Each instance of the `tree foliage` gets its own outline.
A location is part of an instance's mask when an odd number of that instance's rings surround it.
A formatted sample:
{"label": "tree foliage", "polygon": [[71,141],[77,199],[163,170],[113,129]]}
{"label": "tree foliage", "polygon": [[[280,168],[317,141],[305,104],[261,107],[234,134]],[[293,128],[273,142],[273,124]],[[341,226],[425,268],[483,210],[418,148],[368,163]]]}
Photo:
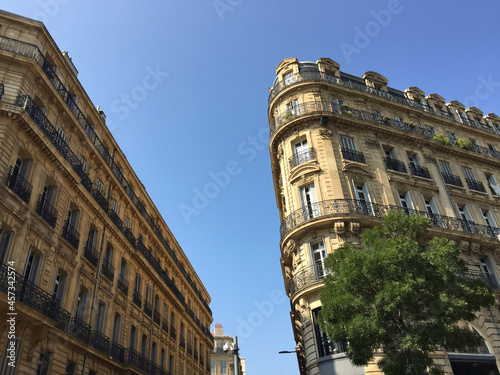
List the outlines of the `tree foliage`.
{"label": "tree foliage", "polygon": [[443,348],[452,349],[480,346],[483,340],[477,332],[467,329],[461,329],[456,323],[461,320],[472,321],[480,308],[495,303],[491,288],[481,280],[465,277],[468,268],[459,257],[460,251],[453,241],[438,236],[424,243],[422,238],[430,224],[428,218],[392,211],[384,218],[381,227],[376,227],[362,232],[360,245],[347,243],[326,258],[326,266],[330,272],[325,278],[325,286],[321,293],[322,309],[319,321],[320,327],[335,342],[348,341],[347,355],[353,364],[359,366],[367,365],[378,351],[382,351],[384,355],[377,365],[388,375],[412,374],[424,374],[428,368],[431,374],[442,374],[441,368],[433,363],[430,353]]}

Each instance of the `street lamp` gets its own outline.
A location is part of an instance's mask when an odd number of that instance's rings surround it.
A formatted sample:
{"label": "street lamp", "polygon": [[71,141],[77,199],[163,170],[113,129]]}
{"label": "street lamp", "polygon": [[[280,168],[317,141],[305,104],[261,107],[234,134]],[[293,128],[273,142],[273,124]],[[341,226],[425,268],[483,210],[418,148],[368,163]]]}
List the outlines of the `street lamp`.
{"label": "street lamp", "polygon": [[234,360],[235,368],[234,375],[240,375],[240,366],[239,353],[238,340],[236,335],[234,338],[234,342],[232,343],[225,343],[223,347],[223,351],[227,354],[230,350],[232,352],[234,356]]}
{"label": "street lamp", "polygon": [[291,353],[295,353],[298,351],[296,350],[294,351],[279,351],[279,354]]}

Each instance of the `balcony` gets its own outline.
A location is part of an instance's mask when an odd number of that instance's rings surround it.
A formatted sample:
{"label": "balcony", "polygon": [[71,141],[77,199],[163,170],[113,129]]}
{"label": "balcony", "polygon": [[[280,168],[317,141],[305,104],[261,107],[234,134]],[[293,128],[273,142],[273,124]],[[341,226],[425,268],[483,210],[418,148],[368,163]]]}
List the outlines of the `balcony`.
{"label": "balcony", "polygon": [[152,312],[152,304],[145,299],[144,302],[144,310],[143,310],[146,315],[151,318]]}
{"label": "balcony", "polygon": [[120,274],[119,273],[117,286],[119,291],[121,292],[126,296],[127,296],[129,287],[128,282],[122,274]]}
{"label": "balcony", "polygon": [[316,282],[323,280],[327,273],[322,264],[312,266],[308,267],[301,270],[294,275],[290,281],[290,293],[293,295],[302,289]]}
{"label": "balcony", "polygon": [[158,324],[159,325],[160,325],[161,317],[161,315],[159,311],[155,310],[153,312],[153,319],[154,323]]}
{"label": "balcony", "polygon": [[87,324],[82,320],[76,317],[71,320],[71,323],[70,334],[74,337],[86,344],[89,344],[91,337],[91,326]]}
{"label": "balcony", "polygon": [[357,150],[347,149],[342,147],[341,150],[343,159],[344,159],[357,162],[366,164],[365,158],[363,154],[363,153],[355,151]]}
{"label": "balcony", "polygon": [[289,162],[290,168],[294,168],[294,167],[306,162],[314,160],[317,158],[316,151],[313,147],[312,147],[307,150],[297,153],[293,156],[289,158]]}
{"label": "balcony", "polygon": [[23,201],[28,205],[31,195],[32,189],[32,185],[27,182],[24,177],[20,175],[18,171],[11,167],[6,179],[6,185]]}
{"label": "balcony", "polygon": [[185,349],[186,345],[185,338],[181,335],[180,337],[179,346],[184,349]]}
{"label": "balcony", "polygon": [[110,262],[106,259],[104,259],[102,264],[101,271],[104,277],[105,276],[109,281],[113,282],[114,276],[114,268]]}
{"label": "balcony", "polygon": [[406,167],[404,163],[395,159],[389,157],[385,157],[384,160],[387,169],[392,170],[403,173],[407,173],[407,171]]}
{"label": "balcony", "polygon": [[91,342],[91,346],[93,347],[102,353],[106,355],[110,354],[109,353],[110,345],[110,339],[99,331],[96,330],[92,332]]}
{"label": "balcony", "polygon": [[162,319],[161,324],[161,329],[166,333],[168,333],[168,321],[166,319]]}
{"label": "balcony", "polygon": [[102,192],[98,189],[94,189],[92,193],[92,195],[95,200],[104,211],[107,212],[108,210],[109,205],[107,200],[104,196]]}
{"label": "balcony", "polygon": [[0,290],[6,294],[12,293],[12,287],[15,292],[16,301],[20,302],[54,321],[56,327],[66,332],[70,324],[70,313],[60,307],[60,301],[18,273],[14,271],[14,281],[8,278],[8,271],[11,278],[13,271],[4,264],[0,262]]}
{"label": "balcony", "polygon": [[78,231],[68,222],[70,221],[66,221],[66,223],[63,229],[62,237],[76,250],[78,249],[80,239],[80,235]]}
{"label": "balcony", "polygon": [[176,330],[174,326],[172,324],[170,327],[170,337],[174,340],[176,340]]}
{"label": "balcony", "polygon": [[55,228],[55,227],[57,220],[58,213],[56,209],[48,202],[47,201],[43,195],[40,195],[37,205],[36,210],[36,212],[47,224],[53,228]]}
{"label": "balcony", "polygon": [[402,211],[408,214],[417,214],[429,218],[431,226],[438,227],[453,231],[464,232],[491,238],[496,240],[500,230],[499,228],[474,223],[474,222],[441,215],[431,215],[427,212],[407,209],[402,208],[402,207],[372,203],[362,200],[349,200],[340,199],[336,200],[329,200],[318,202],[313,205],[315,215],[310,215],[304,214],[305,210],[302,208],[294,211],[282,221],[280,228],[280,233],[282,238],[291,230],[308,222],[313,219],[351,215],[353,214],[383,218],[390,210]]}
{"label": "balcony", "polygon": [[466,182],[470,190],[473,190],[481,192],[486,193],[486,190],[482,182],[478,181],[474,179],[466,178]]}
{"label": "balcony", "polygon": [[191,343],[189,341],[187,344],[187,353],[192,356],[193,352],[193,348]]}
{"label": "balcony", "polygon": [[126,227],[124,227],[122,231],[124,235],[132,246],[135,248],[136,244],[136,240],[133,234],[131,229]]}
{"label": "balcony", "polygon": [[115,360],[123,364],[125,361],[125,348],[118,343],[114,341],[111,344],[109,354],[110,358]]}
{"label": "balcony", "polygon": [[90,240],[88,240],[85,246],[84,251],[84,258],[88,260],[93,266],[97,267],[98,263],[98,253],[96,249],[94,247]]}
{"label": "balcony", "polygon": [[441,174],[446,184],[462,187],[463,187],[463,184],[460,178],[461,177],[456,176],[452,174],[442,172]]}
{"label": "balcony", "polygon": [[492,274],[488,274],[480,272],[469,272],[463,276],[467,279],[477,280],[481,280],[483,281],[493,289],[497,289],[496,290],[500,289],[500,284],[496,276]]}
{"label": "balcony", "polygon": [[120,230],[122,230],[123,222],[118,215],[113,209],[111,209],[108,214],[108,215],[112,221],[119,229]]}
{"label": "balcony", "polygon": [[412,175],[421,177],[429,179],[431,179],[431,176],[429,171],[428,168],[417,165],[413,163],[411,163],[409,164],[410,168],[410,171]]}
{"label": "balcony", "polygon": [[136,290],[133,295],[133,302],[140,308],[142,308],[142,297],[140,293]]}

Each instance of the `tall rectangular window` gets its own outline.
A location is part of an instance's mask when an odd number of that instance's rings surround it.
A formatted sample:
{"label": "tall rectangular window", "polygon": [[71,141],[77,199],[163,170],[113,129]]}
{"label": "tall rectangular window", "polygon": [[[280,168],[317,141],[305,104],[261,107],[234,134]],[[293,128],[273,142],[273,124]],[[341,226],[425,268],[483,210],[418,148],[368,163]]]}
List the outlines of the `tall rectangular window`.
{"label": "tall rectangular window", "polygon": [[409,192],[403,193],[401,193],[397,192],[399,200],[400,205],[405,213],[408,215],[411,214],[414,208],[410,193]]}
{"label": "tall rectangular window", "polygon": [[300,104],[298,99],[294,99],[287,103],[286,106],[286,110],[288,114],[294,115],[298,115],[301,113]]}
{"label": "tall rectangular window", "polygon": [[309,151],[308,144],[306,139],[301,140],[301,141],[294,144],[294,157],[293,162],[291,166],[296,166],[308,161],[311,160],[310,152]]}
{"label": "tall rectangular window", "polygon": [[54,283],[52,296],[59,301],[59,306],[62,306],[63,301],[64,297],[67,279],[68,274],[62,274],[62,272],[58,269]]}
{"label": "tall rectangular window", "polygon": [[220,362],[220,371],[221,369],[220,373],[223,374],[227,374],[227,360],[223,359],[221,359]]}
{"label": "tall rectangular window", "polygon": [[76,364],[72,362],[68,362],[66,366],[65,375],[75,375],[76,371]]}
{"label": "tall rectangular window", "polygon": [[105,322],[106,308],[106,304],[102,302],[100,302],[98,307],[96,319],[96,323],[95,327],[98,332],[102,333],[104,332]]}
{"label": "tall rectangular window", "polygon": [[318,357],[322,357],[334,354],[341,353],[345,352],[347,347],[345,342],[340,342],[338,343],[330,341],[325,333],[321,332],[318,323],[318,318],[321,308],[317,308],[312,311],[313,315],[314,330],[316,338],[316,344],[318,353]]}
{"label": "tall rectangular window", "polygon": [[324,263],[327,255],[323,239],[319,239],[314,241],[309,244],[310,246],[311,254],[313,262],[313,272],[315,280],[319,280],[323,279],[326,273],[325,267]]}
{"label": "tall rectangular window", "polygon": [[355,205],[359,213],[367,215],[372,215],[374,214],[370,196],[367,185],[366,183],[358,184],[353,181],[353,187],[355,195]]}
{"label": "tall rectangular window", "polygon": [[41,352],[39,356],[39,359],[37,364],[36,375],[49,375],[50,363],[52,353],[48,352]]}
{"label": "tall rectangular window", "polygon": [[318,203],[315,186],[313,182],[312,184],[300,188],[299,193],[300,193],[301,205],[304,218],[306,220],[316,217],[320,216],[320,209]]}
{"label": "tall rectangular window", "polygon": [[11,232],[5,231],[0,229],[0,264],[1,264],[5,263],[13,235],[13,233]]}
{"label": "tall rectangular window", "polygon": [[356,151],[355,143],[353,138],[345,136],[341,136],[342,147],[347,150],[352,151]]}
{"label": "tall rectangular window", "polygon": [[480,270],[484,281],[490,285],[491,287],[495,289],[499,289],[499,283],[498,278],[495,271],[492,263],[489,257],[485,255],[479,255]]}
{"label": "tall rectangular window", "polygon": [[85,320],[86,307],[87,303],[88,295],[88,291],[80,289],[79,293],[78,295],[76,308],[75,315],[77,318],[83,321]]}
{"label": "tall rectangular window", "polygon": [[41,255],[34,252],[30,249],[27,259],[23,275],[24,278],[31,282],[35,284],[37,283],[38,274],[41,261]]}
{"label": "tall rectangular window", "polygon": [[113,332],[112,341],[118,343],[120,342],[121,334],[121,328],[122,318],[119,314],[115,314],[115,318],[113,328]]}
{"label": "tall rectangular window", "polygon": [[435,201],[434,196],[429,199],[428,199],[423,196],[422,196],[426,210],[426,211],[428,215],[431,220],[431,225],[436,226],[442,227],[443,225],[439,211]]}
{"label": "tall rectangular window", "polygon": [[0,374],[5,375],[16,375],[19,361],[19,359],[21,356],[21,351],[22,339],[19,337],[15,337],[14,343],[15,351],[15,357],[12,363],[10,358],[8,358],[11,344],[11,339],[6,340],[6,343],[2,358],[0,365]]}
{"label": "tall rectangular window", "polygon": [[131,349],[135,350],[136,346],[136,340],[137,330],[135,326],[131,326],[129,341],[129,345],[130,349]]}

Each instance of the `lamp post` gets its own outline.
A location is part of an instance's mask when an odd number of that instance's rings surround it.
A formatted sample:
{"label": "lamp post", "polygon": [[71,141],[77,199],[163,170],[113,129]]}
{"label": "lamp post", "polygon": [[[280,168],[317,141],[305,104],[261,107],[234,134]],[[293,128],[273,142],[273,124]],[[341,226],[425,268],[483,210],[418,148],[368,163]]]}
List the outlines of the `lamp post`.
{"label": "lamp post", "polygon": [[226,352],[226,353],[230,351],[233,353],[234,357],[234,375],[240,375],[240,366],[239,353],[238,340],[236,335],[234,338],[234,342],[232,343],[226,343],[223,348],[224,352]]}

